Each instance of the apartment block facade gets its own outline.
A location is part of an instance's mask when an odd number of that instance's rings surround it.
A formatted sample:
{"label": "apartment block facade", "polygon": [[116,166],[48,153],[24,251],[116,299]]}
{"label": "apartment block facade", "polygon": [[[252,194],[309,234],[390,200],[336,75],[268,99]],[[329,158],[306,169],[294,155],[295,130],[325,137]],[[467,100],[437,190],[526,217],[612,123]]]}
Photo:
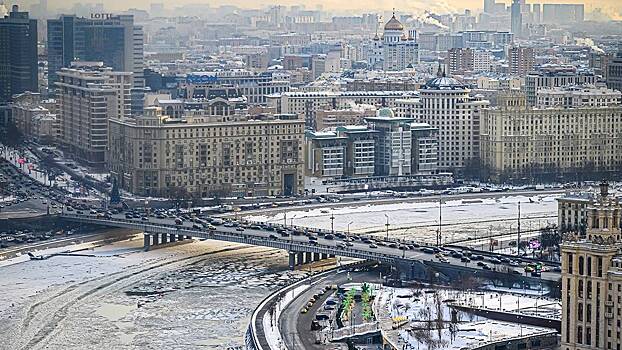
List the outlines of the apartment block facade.
{"label": "apartment block facade", "polygon": [[110,155],[108,164],[112,177],[117,180],[122,188],[135,194],[183,198],[196,198],[216,196],[220,194],[235,195],[295,195],[304,192],[303,171],[303,152],[304,122],[291,115],[223,115],[219,116],[197,115],[174,118],[164,115],[161,107],[146,107],[144,116],[137,118],[111,119],[110,124]]}
{"label": "apartment block facade", "polygon": [[131,96],[132,72],[117,72],[99,62],[83,62],[75,65],[70,68],[64,68],[57,72],[58,80],[56,84],[58,95],[59,136],[61,146],[74,155],[82,162],[92,166],[101,167],[105,166],[108,143],[108,126],[109,120],[126,117],[131,114]]}

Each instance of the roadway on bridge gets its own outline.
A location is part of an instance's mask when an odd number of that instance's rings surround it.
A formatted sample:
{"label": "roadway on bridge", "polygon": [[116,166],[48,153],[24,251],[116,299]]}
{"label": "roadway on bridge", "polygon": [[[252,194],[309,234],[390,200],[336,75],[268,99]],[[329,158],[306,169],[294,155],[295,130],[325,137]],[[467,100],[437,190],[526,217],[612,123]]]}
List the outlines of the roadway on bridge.
{"label": "roadway on bridge", "polygon": [[[411,250],[402,250],[396,247],[378,245],[374,247],[359,240],[351,240],[351,246],[343,247],[336,246],[343,241],[336,236],[332,239],[328,239],[324,236],[317,236],[317,244],[312,244],[306,235],[290,235],[284,238],[274,231],[246,228],[241,231],[236,227],[226,227],[219,224],[215,232],[225,236],[222,240],[226,240],[227,236],[238,237],[242,236],[257,239],[256,244],[271,247],[276,246],[268,242],[279,242],[284,248],[288,243],[292,244],[292,251],[297,251],[297,247],[310,248],[316,247],[330,249],[332,254],[344,256],[366,258],[373,259],[373,256],[379,256],[387,260],[401,259],[419,261],[439,261],[433,254],[425,253],[419,249]],[[140,219],[126,219],[125,214],[121,213],[112,215],[110,219],[98,218],[96,214],[73,214],[63,213],[65,217],[75,220],[90,219],[104,225],[138,229],[142,227],[149,232],[149,226],[155,226],[172,230],[184,230],[183,234],[201,238],[214,238],[210,230],[206,229],[193,228],[193,223],[185,220],[182,225],[175,225],[175,218],[161,218],[149,217],[148,221]],[[477,261],[465,262],[448,254],[445,258],[449,265],[465,267],[477,271],[484,271],[483,267],[477,265]],[[560,277],[559,273],[551,271],[542,272],[541,280],[558,281]],[[487,262],[494,270],[504,264],[495,265]],[[388,243],[395,242],[389,239]],[[303,249],[302,251],[311,251]]]}

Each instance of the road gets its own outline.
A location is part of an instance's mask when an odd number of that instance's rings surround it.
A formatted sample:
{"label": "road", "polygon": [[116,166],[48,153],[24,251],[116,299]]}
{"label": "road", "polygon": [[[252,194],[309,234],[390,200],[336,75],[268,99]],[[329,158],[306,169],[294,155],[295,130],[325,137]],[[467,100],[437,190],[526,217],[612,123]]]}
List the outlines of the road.
{"label": "road", "polygon": [[326,285],[342,285],[346,283],[360,283],[364,282],[373,283],[381,283],[380,275],[377,271],[366,272],[351,272],[349,276],[346,272],[328,274],[326,278],[316,283],[300,295],[284,308],[279,319],[279,326],[280,332],[289,349],[303,349],[318,350],[327,348],[325,345],[315,344],[316,337],[316,333],[310,329],[311,323],[315,318],[316,313],[323,303],[332,293],[327,293],[320,298],[305,314],[301,314],[300,310],[305,307],[310,298]]}
{"label": "road", "polygon": [[[356,235],[350,235],[348,245],[343,247],[344,241],[335,236],[331,238],[327,235],[316,235],[317,244],[310,243],[309,237],[302,235],[290,235],[284,238],[274,231],[246,228],[241,231],[235,227],[218,226],[216,232],[222,235],[237,237],[243,236],[258,239],[257,244],[271,246],[268,242],[277,242],[284,246],[290,244],[311,248],[316,247],[329,249],[336,255],[365,258],[376,257],[391,260],[398,258],[409,260],[424,261],[440,261],[433,254],[427,253],[419,249],[400,249],[393,239],[386,242],[376,239],[374,244],[365,243],[361,240],[351,239]],[[149,217],[147,221],[139,219],[126,219],[122,212],[111,216],[110,220],[96,217],[96,214],[71,214],[74,219],[91,219],[92,223],[97,222],[111,226],[126,227],[128,223],[134,228],[144,227],[147,232],[147,226],[151,225],[174,230],[184,229],[193,232],[185,232],[184,235],[193,235],[197,237],[211,238],[212,234],[210,230],[199,228],[193,228],[193,223],[185,220],[182,225],[175,225],[175,218],[161,218]],[[469,268],[475,271],[484,271],[483,266],[478,266],[476,261],[463,262],[459,259],[446,254],[447,264]],[[559,273],[551,272],[542,272],[542,278],[548,280],[555,281],[559,280]],[[496,265],[489,262],[493,269],[500,268],[502,264]],[[318,230],[310,229],[315,232]]]}
{"label": "road", "polygon": [[[349,207],[353,204],[363,206],[369,204],[417,203],[422,202],[432,202],[441,200],[446,201],[462,199],[467,199],[500,198],[510,196],[519,196],[523,195],[528,197],[541,195],[562,194],[568,190],[560,189],[554,190],[539,191],[531,190],[521,190],[498,192],[488,192],[438,195],[432,195],[416,197],[409,197],[403,198],[399,197],[381,198],[372,198],[356,200],[347,197],[337,202],[320,202],[296,206],[281,206],[277,208],[267,208],[247,210],[239,212],[221,214],[224,217],[231,217],[261,214],[265,215],[279,213],[286,211],[304,209],[326,208]],[[275,200],[276,203],[290,202],[297,200],[279,201]]]}

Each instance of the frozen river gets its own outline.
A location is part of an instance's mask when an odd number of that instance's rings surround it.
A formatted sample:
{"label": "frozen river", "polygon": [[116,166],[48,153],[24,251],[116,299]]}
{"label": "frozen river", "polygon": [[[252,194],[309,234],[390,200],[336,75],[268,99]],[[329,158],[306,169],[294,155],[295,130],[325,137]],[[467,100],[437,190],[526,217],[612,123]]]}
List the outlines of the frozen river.
{"label": "frozen river", "polygon": [[22,258],[2,262],[0,292],[0,349],[181,349],[243,349],[245,331],[254,308],[272,291],[304,275],[303,272],[287,272],[286,254],[277,250],[217,242],[194,242],[145,252],[141,251],[142,239],[134,239],[98,247],[88,243],[71,247],[89,249],[81,252],[94,256],[74,257],[55,257],[41,261],[30,261]]}
{"label": "frozen river", "polygon": [[[333,225],[335,230],[346,231],[349,227],[351,232],[385,235],[388,217],[390,236],[403,237],[421,241],[434,242],[436,232],[439,226],[439,201],[431,199],[427,201],[406,201],[399,203],[354,205],[307,209],[287,209],[287,225],[294,225],[331,229],[331,216],[334,217]],[[483,194],[480,199],[455,199],[444,200],[441,209],[441,218],[444,243],[471,238],[482,237],[490,234],[515,232],[518,225],[518,202],[521,206],[521,231],[534,230],[549,223],[557,223],[557,195],[511,196],[491,198]],[[246,217],[251,220],[284,223],[284,212],[275,210]]]}

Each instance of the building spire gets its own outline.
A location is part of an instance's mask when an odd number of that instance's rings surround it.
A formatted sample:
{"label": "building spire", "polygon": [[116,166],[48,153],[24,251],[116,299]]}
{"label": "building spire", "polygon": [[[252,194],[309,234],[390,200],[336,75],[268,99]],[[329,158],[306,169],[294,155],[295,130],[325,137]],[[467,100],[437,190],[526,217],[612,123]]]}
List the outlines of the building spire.
{"label": "building spire", "polygon": [[437,73],[437,78],[440,78],[444,76],[444,74],[441,68],[441,64],[439,61]]}

